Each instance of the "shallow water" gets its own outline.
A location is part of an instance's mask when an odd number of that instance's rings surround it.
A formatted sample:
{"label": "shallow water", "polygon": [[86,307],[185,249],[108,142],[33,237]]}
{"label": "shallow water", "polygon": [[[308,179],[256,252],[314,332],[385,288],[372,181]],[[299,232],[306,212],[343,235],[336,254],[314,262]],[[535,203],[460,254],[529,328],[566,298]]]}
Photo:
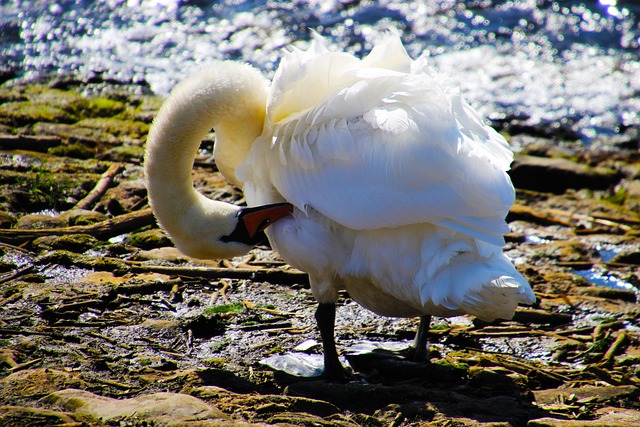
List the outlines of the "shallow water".
{"label": "shallow water", "polygon": [[313,29],[330,38],[333,46],[361,55],[366,53],[380,34],[392,27],[401,31],[408,50],[414,58],[425,52],[431,55],[434,66],[450,74],[468,100],[494,121],[512,121],[516,118],[526,125],[561,128],[564,134],[588,143],[598,136],[619,133],[631,126],[640,126],[640,61],[638,55],[640,35],[637,18],[640,7],[636,2],[610,0],[588,1],[413,1],[269,1],[233,0],[210,2],[195,0],[103,0],[99,1],[63,0],[55,2],[39,0],[0,2],[0,51],[3,62],[2,71],[30,79],[46,74],[79,76],[85,79],[97,76],[115,81],[147,84],[157,94],[166,94],[178,80],[202,64],[213,59],[240,59],[252,63],[269,75],[277,65],[283,47],[290,44],[305,46]]}

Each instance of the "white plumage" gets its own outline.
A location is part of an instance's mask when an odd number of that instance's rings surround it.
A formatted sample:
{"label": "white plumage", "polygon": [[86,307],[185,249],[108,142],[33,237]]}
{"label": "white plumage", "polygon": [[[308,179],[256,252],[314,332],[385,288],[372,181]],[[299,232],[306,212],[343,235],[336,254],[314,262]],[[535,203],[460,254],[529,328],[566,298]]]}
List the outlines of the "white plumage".
{"label": "white plumage", "polygon": [[286,201],[297,207],[294,218],[282,220],[266,230],[271,242],[287,262],[311,274],[313,293],[320,302],[334,302],[339,288],[345,287],[356,301],[375,312],[388,316],[474,314],[486,320],[511,317],[518,303],[531,303],[536,299],[526,281],[502,253],[503,234],[509,231],[504,219],[514,199],[514,190],[506,171],[514,157],[503,137],[481,120],[476,112],[463,100],[459,92],[427,67],[424,61],[411,61],[397,36],[386,37],[363,61],[343,53],[330,52],[317,35],[308,51],[293,50],[284,57],[271,85],[264,131],[236,173],[244,185],[245,196],[252,205]]}
{"label": "white plumage", "polygon": [[[151,202],[160,222],[185,252],[196,257],[231,256],[252,245],[237,236],[248,234],[237,210],[203,198],[193,189],[189,176],[190,164],[201,139],[212,126],[216,128],[216,160],[224,176],[243,188],[249,206],[272,205],[285,202],[295,207],[284,212],[279,204],[277,213],[251,229],[265,230],[273,246],[289,264],[309,273],[312,291],[320,304],[317,316],[325,344],[325,367],[334,378],[339,365],[333,342],[332,316],[339,289],[346,289],[359,304],[383,316],[448,316],[466,313],[488,320],[512,317],[518,303],[531,304],[536,299],[529,285],[502,252],[503,234],[509,230],[504,218],[514,200],[514,188],[506,173],[514,156],[504,138],[482,121],[476,112],[446,80],[428,67],[426,59],[410,60],[397,35],[388,35],[362,60],[341,52],[331,52],[318,34],[305,52],[297,49],[285,53],[270,87],[255,71],[246,66],[220,62],[178,85],[157,117],[149,137],[145,165]],[[189,211],[188,221],[180,214]]]}

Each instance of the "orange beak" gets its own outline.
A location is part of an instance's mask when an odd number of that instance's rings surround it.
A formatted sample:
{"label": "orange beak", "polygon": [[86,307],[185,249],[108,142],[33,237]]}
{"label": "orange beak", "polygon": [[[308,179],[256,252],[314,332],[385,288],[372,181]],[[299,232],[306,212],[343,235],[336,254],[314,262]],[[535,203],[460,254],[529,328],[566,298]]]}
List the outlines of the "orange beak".
{"label": "orange beak", "polygon": [[288,203],[281,203],[275,204],[247,208],[243,208],[240,217],[244,224],[250,239],[254,238],[259,233],[263,231],[267,227],[280,219],[290,215],[293,211],[293,206]]}

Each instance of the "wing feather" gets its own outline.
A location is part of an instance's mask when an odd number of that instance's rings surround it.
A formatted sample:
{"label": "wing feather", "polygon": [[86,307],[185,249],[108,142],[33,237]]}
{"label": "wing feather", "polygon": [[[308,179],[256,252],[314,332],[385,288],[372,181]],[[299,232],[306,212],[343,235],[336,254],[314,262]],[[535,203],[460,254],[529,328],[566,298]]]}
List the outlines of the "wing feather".
{"label": "wing feather", "polygon": [[[514,189],[506,172],[512,160],[512,153],[503,137],[482,122],[473,108],[454,90],[421,69],[412,74],[401,71],[412,69],[402,55],[394,57],[394,69],[371,68],[358,62],[340,63],[339,58],[316,46],[312,53],[318,57],[319,73],[340,72],[329,85],[318,75],[323,91],[304,91],[314,80],[313,60],[307,58],[303,62],[307,75],[296,69],[290,79],[285,71],[274,77],[273,97],[269,102],[266,128],[262,138],[254,146],[244,167],[237,172],[252,188],[269,187],[265,193],[279,193],[284,199],[306,212],[311,208],[338,223],[355,230],[388,228],[427,223],[444,226],[493,245],[503,245],[502,234],[509,231],[504,219],[514,199]],[[285,63],[282,70],[295,69],[291,64]],[[294,105],[287,104],[287,99],[298,99]],[[298,55],[311,55],[308,51]]]}

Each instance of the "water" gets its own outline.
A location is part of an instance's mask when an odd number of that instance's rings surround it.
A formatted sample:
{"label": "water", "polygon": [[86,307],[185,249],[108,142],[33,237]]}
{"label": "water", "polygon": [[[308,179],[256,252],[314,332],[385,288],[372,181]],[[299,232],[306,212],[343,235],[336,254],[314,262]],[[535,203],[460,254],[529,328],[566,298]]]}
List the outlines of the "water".
{"label": "water", "polygon": [[45,75],[76,76],[85,80],[95,76],[116,81],[147,84],[157,94],[166,94],[176,82],[201,64],[214,59],[238,59],[250,62],[270,76],[279,61],[282,47],[292,44],[304,47],[309,41],[309,28],[328,36],[335,47],[361,55],[369,51],[376,38],[388,28],[398,28],[412,57],[428,52],[434,66],[449,73],[460,86],[466,98],[495,122],[518,120],[528,126],[563,129],[564,134],[589,143],[600,135],[609,136],[640,125],[640,61],[638,55],[640,32],[637,19],[640,9],[638,2],[610,0],[588,1],[442,1],[358,0],[272,1],[233,0],[210,2],[203,0],[58,0],[3,0],[0,4],[0,71],[30,80]]}

